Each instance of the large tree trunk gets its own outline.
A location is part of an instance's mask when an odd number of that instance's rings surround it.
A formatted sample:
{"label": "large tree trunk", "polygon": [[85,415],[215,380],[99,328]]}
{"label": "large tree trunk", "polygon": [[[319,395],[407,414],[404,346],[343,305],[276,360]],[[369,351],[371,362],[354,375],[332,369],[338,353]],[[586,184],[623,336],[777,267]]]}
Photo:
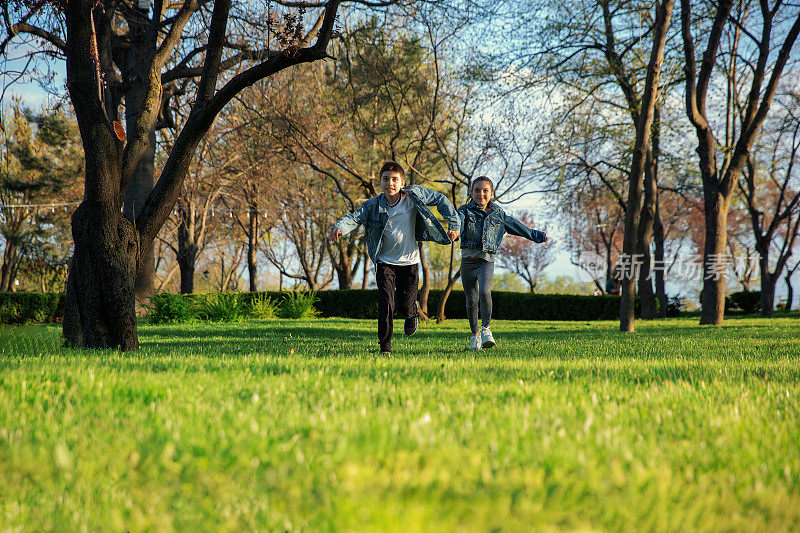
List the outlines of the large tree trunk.
{"label": "large tree trunk", "polygon": [[[769,271],[769,244],[772,238],[764,238],[762,242],[757,245],[757,249],[761,253],[759,264],[761,279],[760,303],[761,309],[761,314],[766,317],[772,316],[774,309],[774,303],[776,287],[778,281],[784,270],[785,264],[789,256],[781,254],[777,262],[773,271]],[[787,284],[789,282],[787,277]]]}
{"label": "large tree trunk", "polygon": [[792,272],[787,272],[784,278],[787,289],[787,299],[786,310],[789,311],[792,309],[793,301],[793,287],[791,279]]}
{"label": "large tree trunk", "polygon": [[72,216],[72,231],[74,242],[74,253],[69,271],[66,290],[63,330],[66,345],[72,347],[117,348],[124,350],[135,350],[139,347],[137,331],[134,292],[134,282],[137,266],[138,235],[133,226],[120,212],[93,205],[84,200]]}
{"label": "large tree trunk", "polygon": [[369,280],[370,266],[370,261],[369,256],[365,250],[363,253],[363,273],[361,289],[368,289]]}
{"label": "large tree trunk", "polygon": [[252,207],[250,212],[248,232],[248,243],[247,258],[249,282],[249,292],[257,292],[257,247],[258,225],[258,212],[256,207]]}
{"label": "large tree trunk", "polygon": [[[761,270],[761,284],[760,297],[761,315],[767,317],[771,317],[774,310],[774,299],[776,284],[779,278],[779,273],[771,273],[769,270],[762,267]],[[762,263],[764,263],[762,258]]]}
{"label": "large tree trunk", "polygon": [[444,311],[446,302],[450,294],[455,283],[461,274],[460,266],[454,275],[453,272],[455,265],[455,244],[451,242],[450,249],[450,253],[448,273],[448,282],[445,290],[438,305],[437,314],[437,323],[442,323],[445,319]]}
{"label": "large tree trunk", "polygon": [[656,188],[655,173],[655,163],[652,150],[647,150],[644,174],[644,202],[642,207],[637,239],[637,250],[642,260],[639,272],[638,284],[642,319],[652,319],[656,317],[657,306],[652,284],[652,263],[650,245],[652,240],[655,215]]}
{"label": "large tree trunk", "polygon": [[606,253],[606,270],[605,285],[601,289],[603,294],[607,294],[609,285],[614,283],[613,281],[615,276],[614,271],[615,263],[612,257],[613,249],[613,245],[612,238],[604,242]]}
{"label": "large tree trunk", "polygon": [[341,268],[335,268],[338,284],[339,289],[351,289],[352,287],[353,276],[349,267],[348,269],[346,264]]}
{"label": "large tree trunk", "polygon": [[[153,189],[154,181],[155,143],[156,145],[155,133],[150,134],[150,143],[136,170],[127,190],[123,212],[135,219],[148,194]],[[134,286],[137,308],[141,310],[147,304],[154,293],[155,281],[155,263],[154,246],[152,242],[143,252],[140,270],[137,272]]]}
{"label": "large tree trunk", "polygon": [[654,109],[653,125],[651,133],[651,145],[652,165],[648,165],[651,169],[653,178],[652,183],[653,188],[651,192],[653,199],[654,208],[653,215],[652,236],[654,244],[654,251],[653,258],[655,263],[654,272],[656,307],[656,318],[666,318],[667,299],[665,285],[664,240],[664,229],[661,221],[659,204],[660,198],[658,191],[660,150],[661,114],[661,106],[659,102]]}
{"label": "large tree trunk", "polygon": [[334,271],[336,275],[339,289],[351,289],[355,275],[354,270],[358,270],[358,264],[353,265],[353,253],[355,253],[354,246],[351,253],[351,246],[342,244],[340,245],[337,244],[338,252],[338,261],[335,256],[336,252],[333,246],[328,245],[328,251]]}
{"label": "large tree trunk", "polygon": [[655,288],[655,293],[658,304],[657,318],[665,318],[668,304],[665,286],[665,277],[666,271],[664,241],[664,230],[660,215],[658,201],[656,201],[656,210],[653,231],[653,241],[655,245],[654,252],[654,259],[656,267],[654,270]]}
{"label": "large tree trunk", "polygon": [[705,239],[703,269],[704,280],[701,295],[701,303],[702,307],[700,324],[709,325],[721,325],[724,317],[726,266],[724,260],[726,250],[727,232],[728,198],[707,186],[705,186]]}
{"label": "large tree trunk", "polygon": [[77,118],[86,157],[84,201],[72,216],[72,229],[75,248],[68,279],[63,330],[67,345],[94,348],[114,347],[133,350],[138,348],[135,307],[134,280],[143,260],[142,244],[149,248],[174,207],[199,141],[225,106],[236,94],[260,80],[293,65],[322,59],[333,30],[339,0],[328,2],[315,45],[278,53],[230,79],[220,90],[216,90],[225,43],[230,0],[215,0],[208,28],[208,38],[202,72],[191,112],[175,143],[152,193],[140,207],[139,216],[128,219],[122,215],[122,200],[154,129],[162,94],[160,72],[197,4],[185,3],[174,17],[175,23],[164,38],[157,25],[153,27],[150,53],[154,50],[156,40],[162,40],[158,54],[149,53],[144,60],[149,86],[145,105],[139,110],[138,118],[127,131],[128,139],[123,143],[105,112],[100,96],[102,92],[92,11],[96,4],[87,0],[71,0],[65,4],[67,87]]}
{"label": "large tree trunk", "polygon": [[635,274],[635,257],[637,249],[639,214],[643,183],[643,174],[650,145],[650,139],[654,108],[657,97],[666,36],[673,5],[672,0],[665,0],[655,8],[657,12],[653,35],[653,45],[650,56],[642,101],[637,123],[635,144],[629,179],[629,192],[625,220],[625,230],[623,252],[631,263],[628,268],[622,268],[622,295],[620,309],[620,331],[627,332],[634,332]]}
{"label": "large tree trunk", "polygon": [[[150,48],[156,44],[147,37],[148,27],[146,13],[142,19],[130,18],[131,47],[127,52],[124,73],[129,89],[125,92],[126,130],[130,136],[134,131],[141,110],[145,107],[149,82],[147,68],[149,63],[145,60],[151,52]],[[148,137],[148,146],[138,164],[126,190],[123,211],[128,218],[135,220],[154,185],[156,134],[153,130]],[[142,311],[154,293],[155,281],[155,266],[154,247],[152,243],[142,251],[143,255],[135,281],[135,293],[138,311]],[[141,19],[140,25],[132,21]]]}
{"label": "large tree trunk", "polygon": [[459,268],[455,274],[449,280],[445,290],[442,295],[441,299],[438,304],[437,317],[437,323],[441,323],[445,320],[445,316],[444,312],[446,303],[453,288],[455,284],[461,275],[461,269]]}
{"label": "large tree trunk", "polygon": [[11,292],[13,289],[13,274],[15,270],[14,266],[18,259],[18,255],[17,246],[11,243],[7,242],[3,258],[2,268],[0,271],[0,292]]}
{"label": "large tree trunk", "polygon": [[178,211],[179,215],[178,236],[178,250],[176,257],[180,271],[180,290],[181,294],[192,294],[194,291],[194,282],[197,257],[199,253],[199,249],[195,240],[194,225],[194,215],[191,209],[181,206]]}
{"label": "large tree trunk", "polygon": [[418,243],[418,246],[420,258],[420,264],[422,272],[422,284],[418,292],[418,302],[419,308],[423,315],[428,316],[428,300],[430,289],[430,268],[426,258],[424,247],[422,243]]}

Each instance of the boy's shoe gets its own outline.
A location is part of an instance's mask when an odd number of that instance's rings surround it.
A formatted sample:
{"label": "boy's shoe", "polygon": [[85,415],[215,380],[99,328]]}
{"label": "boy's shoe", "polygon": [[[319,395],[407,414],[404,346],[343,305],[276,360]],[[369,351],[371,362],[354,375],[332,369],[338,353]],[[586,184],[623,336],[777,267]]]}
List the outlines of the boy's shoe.
{"label": "boy's shoe", "polygon": [[491,331],[490,331],[489,327],[483,327],[480,334],[481,339],[482,347],[486,348],[490,348],[496,345],[496,343]]}
{"label": "boy's shoe", "polygon": [[470,346],[471,349],[477,351],[482,349],[482,344],[481,333],[469,336]]}
{"label": "boy's shoe", "polygon": [[380,354],[380,356],[384,357],[388,357],[391,356],[391,351],[381,351]]}
{"label": "boy's shoe", "polygon": [[410,336],[417,332],[419,319],[417,315],[413,317],[405,319],[404,327],[404,331],[405,335]]}

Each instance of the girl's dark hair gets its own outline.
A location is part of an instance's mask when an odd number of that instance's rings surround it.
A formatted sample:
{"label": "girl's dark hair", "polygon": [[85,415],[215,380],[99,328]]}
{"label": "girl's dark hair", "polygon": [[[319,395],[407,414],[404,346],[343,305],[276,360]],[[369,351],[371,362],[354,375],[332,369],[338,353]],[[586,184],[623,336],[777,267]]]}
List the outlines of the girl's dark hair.
{"label": "girl's dark hair", "polygon": [[394,161],[386,161],[382,166],[380,170],[379,175],[380,176],[385,172],[398,172],[404,179],[405,172],[402,166],[398,163]]}
{"label": "girl's dark hair", "polygon": [[474,187],[475,183],[482,181],[488,182],[493,193],[494,187],[493,183],[488,177],[484,176],[480,176],[480,177],[475,178],[470,186],[470,192]]}

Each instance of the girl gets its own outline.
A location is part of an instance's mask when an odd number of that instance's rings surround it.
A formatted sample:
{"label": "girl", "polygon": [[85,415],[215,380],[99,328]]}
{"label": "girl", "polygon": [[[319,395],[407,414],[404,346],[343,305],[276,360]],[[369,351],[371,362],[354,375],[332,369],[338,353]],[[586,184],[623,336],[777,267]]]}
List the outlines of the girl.
{"label": "girl", "polygon": [[[529,228],[520,221],[505,213],[502,208],[490,201],[493,195],[493,182],[486,177],[478,177],[473,181],[470,191],[471,201],[457,209],[462,222],[461,241],[462,260],[461,267],[462,283],[465,291],[467,312],[471,330],[470,347],[474,350],[493,347],[496,343],[490,329],[492,307],[491,292],[491,284],[494,268],[494,257],[505,233],[523,237],[538,243],[548,241],[544,232]],[[478,325],[478,317],[479,305],[482,325],[480,331]]]}

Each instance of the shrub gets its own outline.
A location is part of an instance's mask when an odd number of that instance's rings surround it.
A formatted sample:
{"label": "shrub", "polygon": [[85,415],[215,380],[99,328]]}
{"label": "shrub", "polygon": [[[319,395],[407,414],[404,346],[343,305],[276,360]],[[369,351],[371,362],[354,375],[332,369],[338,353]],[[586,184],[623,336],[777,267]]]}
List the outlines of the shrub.
{"label": "shrub", "polygon": [[249,303],[250,315],[255,318],[262,319],[274,318],[277,314],[279,309],[279,304],[271,298],[265,294],[261,293],[251,298]]}
{"label": "shrub", "polygon": [[175,295],[166,293],[161,293],[153,296],[149,306],[149,321],[153,324],[163,324],[187,322],[196,317],[196,312],[191,300],[180,294]]}
{"label": "shrub", "polygon": [[304,292],[291,291],[284,294],[284,298],[280,306],[279,317],[296,319],[305,318],[313,318],[319,316],[318,312],[314,307],[314,303],[318,300],[316,291]]}
{"label": "shrub", "polygon": [[760,291],[741,291],[733,293],[726,297],[725,308],[725,312],[739,312],[745,314],[751,314],[760,310]]}
{"label": "shrub", "polygon": [[63,315],[63,294],[55,293],[13,292],[0,293],[0,324],[46,323],[60,320]]}
{"label": "shrub", "polygon": [[322,317],[362,318],[370,319],[377,318],[378,302],[378,291],[374,289],[363,290],[359,289],[347,289],[343,290],[318,291],[315,307]]}
{"label": "shrub", "polygon": [[667,298],[666,313],[666,317],[678,317],[685,307],[684,302],[684,298],[681,296],[672,296]]}
{"label": "shrub", "polygon": [[200,319],[215,322],[223,321],[226,322],[234,321],[240,318],[243,313],[237,295],[232,293],[216,293],[206,295],[198,300],[198,304],[197,315]]}
{"label": "shrub", "polygon": [[[353,289],[316,292],[289,292],[231,293],[216,295],[187,295],[159,294],[153,297],[150,306],[150,322],[155,324],[189,322],[194,320],[229,321],[248,316],[265,319],[275,315],[290,318],[305,318],[314,316],[371,319],[377,318],[378,291]],[[522,293],[493,291],[494,308],[493,317],[497,319],[522,320],[618,320],[620,300],[619,296],[590,296]],[[58,320],[63,314],[63,294],[0,293],[0,323],[13,324]],[[450,293],[444,313],[449,319],[466,319],[465,292],[457,290]],[[443,290],[430,290],[428,306],[429,316],[435,317]],[[680,296],[669,299],[667,316],[677,316],[681,310],[682,302]],[[750,297],[758,301],[758,293],[750,293]]]}
{"label": "shrub", "polygon": [[23,313],[20,304],[17,302],[9,301],[4,303],[2,307],[0,307],[0,324],[19,324],[25,322],[22,318]]}

